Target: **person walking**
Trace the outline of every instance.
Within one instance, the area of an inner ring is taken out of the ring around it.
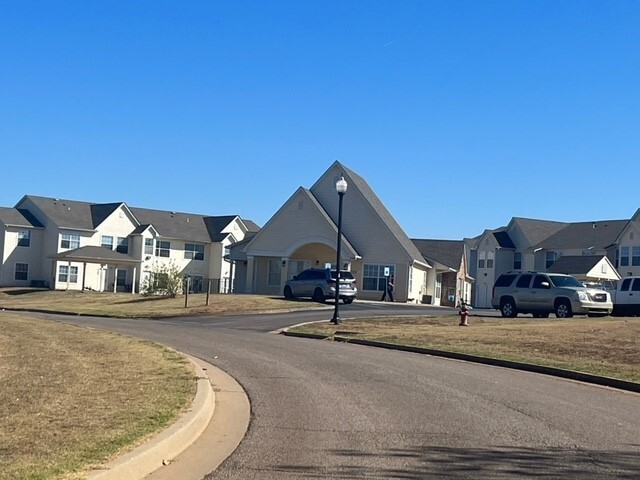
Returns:
[[[383,291],[383,295],[381,299],[381,301],[386,301],[386,298],[388,294],[389,300],[389,301],[394,302],[393,294],[394,284],[393,286],[394,276],[387,278],[387,282],[385,290]]]

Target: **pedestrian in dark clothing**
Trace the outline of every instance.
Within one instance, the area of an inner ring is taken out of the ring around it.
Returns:
[[[393,294],[394,284],[393,286],[394,277],[389,277],[387,280],[387,284],[382,296],[381,301],[386,301],[386,298],[388,294],[389,300],[389,301],[394,302]]]

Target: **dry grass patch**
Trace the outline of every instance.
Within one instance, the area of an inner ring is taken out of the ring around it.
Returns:
[[[115,334],[0,312],[0,454],[0,479],[49,479],[80,470],[89,465],[102,463],[125,448],[168,426],[190,403],[195,393],[196,382],[191,365],[178,353],[158,345]]]
[[[99,316],[140,317],[155,317],[209,315],[244,312],[255,312],[274,311],[301,308],[308,308],[316,304],[300,301],[288,301],[283,298],[260,295],[226,294],[210,295],[208,307],[206,303],[206,294],[189,294],[187,308],[185,308],[185,296],[179,296],[175,298],[159,297],[146,297],[137,294],[83,291],[66,291],[19,289],[0,289],[0,308],[35,310],[41,310]]]
[[[293,331],[322,334],[332,336],[338,331],[357,338],[459,352],[569,369],[633,381],[640,382],[640,318],[607,317],[603,318],[574,318],[565,320],[549,319],[539,320],[530,318],[508,319],[484,317],[470,317],[470,327],[458,327],[458,316],[430,317],[387,317],[368,319],[347,320],[338,326],[323,322],[296,327]]]

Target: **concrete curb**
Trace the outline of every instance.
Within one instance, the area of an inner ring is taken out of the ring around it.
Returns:
[[[87,474],[87,478],[94,480],[138,480],[172,461],[177,456],[191,445],[204,431],[213,417],[215,405],[215,395],[207,375],[196,359],[188,357],[194,366],[197,382],[197,391],[189,411],[178,419],[175,423],[144,444],[104,465],[98,470],[93,470]]]
[[[375,341],[354,338],[346,336],[333,335],[334,341],[402,351],[429,355],[489,365],[515,369],[564,378],[633,392],[640,393],[640,383],[633,382],[574,371],[557,368],[480,356],[441,350]],[[298,332],[290,332],[284,329],[280,333],[287,336],[316,339],[326,339],[330,336],[314,334],[306,334]]]

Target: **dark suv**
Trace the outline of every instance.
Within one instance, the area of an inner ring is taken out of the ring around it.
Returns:
[[[296,275],[285,283],[284,292],[284,298],[291,299],[298,297],[308,297],[317,302],[323,303],[327,299],[335,298],[336,274],[336,270],[311,268],[303,271]],[[349,271],[342,270],[340,274],[339,297],[346,304],[352,303],[356,297],[357,291],[353,274]]]
[[[550,313],[555,313],[556,317],[561,318],[571,317],[575,314],[586,314],[590,316],[599,316],[609,315],[613,308],[610,294],[604,290],[586,287],[577,279],[569,275],[535,272],[509,272],[499,276],[494,285],[492,297],[492,306],[501,311],[503,317],[515,317],[519,313],[530,313],[539,318],[548,317]]]

